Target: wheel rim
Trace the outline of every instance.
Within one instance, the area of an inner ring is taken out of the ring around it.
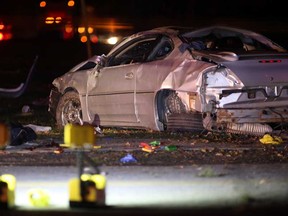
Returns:
[[[77,101],[69,100],[71,101],[67,101],[63,107],[63,109],[61,113],[61,117],[63,126],[64,126],[69,123],[76,124],[81,124],[82,126],[83,122],[82,119],[82,115],[80,103],[81,102]]]
[[[174,113],[186,113],[186,110],[184,105],[181,100],[178,96],[177,93],[173,92],[166,98],[165,105],[166,115],[168,115]]]

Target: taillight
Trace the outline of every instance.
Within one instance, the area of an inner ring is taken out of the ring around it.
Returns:
[[[280,63],[283,61],[279,60],[260,60],[259,63]]]

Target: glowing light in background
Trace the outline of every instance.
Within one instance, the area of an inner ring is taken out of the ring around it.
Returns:
[[[97,35],[91,35],[90,38],[91,42],[94,43],[98,43],[99,39],[98,39]]]
[[[78,33],[82,34],[83,33],[85,32],[85,28],[83,27],[78,27]]]
[[[87,37],[85,36],[81,36],[81,38],[80,39],[82,43],[86,43],[87,41]]]
[[[69,7],[73,7],[75,4],[74,0],[69,0],[67,4]]]
[[[45,23],[48,24],[53,24],[54,22],[54,17],[46,17]]]
[[[41,7],[46,7],[46,1],[41,1],[39,5]]]
[[[2,33],[0,31],[0,41],[3,40],[4,37]]]
[[[65,32],[70,33],[72,33],[73,29],[73,26],[69,25],[66,25],[65,28]]]
[[[62,21],[62,17],[56,17],[55,19],[55,23],[57,23],[57,24],[61,22]]]
[[[74,34],[74,30],[73,32],[74,29],[72,24],[69,24],[65,25],[65,30],[63,34],[64,39],[69,39],[73,38]]]
[[[111,45],[113,45],[117,43],[118,41],[118,37],[114,36],[111,37],[110,36],[107,40],[107,43]]]
[[[0,30],[3,30],[5,26],[3,25],[5,24],[0,24]]]
[[[92,27],[88,27],[88,32],[89,34],[93,33],[94,29]]]

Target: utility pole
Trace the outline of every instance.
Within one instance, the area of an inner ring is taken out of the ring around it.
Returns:
[[[90,36],[88,30],[88,21],[87,17],[86,8],[85,0],[81,0],[82,17],[82,19],[84,22],[85,31],[85,35],[87,39],[86,45],[87,49],[87,55],[89,59],[92,55],[91,49],[91,45]]]

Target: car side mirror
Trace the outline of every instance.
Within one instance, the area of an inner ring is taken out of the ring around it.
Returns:
[[[96,71],[99,72],[100,72],[100,69],[104,67],[106,64],[107,58],[104,54],[102,55],[100,57],[100,55],[96,57],[96,62],[95,60],[96,66]]]
[[[102,67],[104,67],[106,63],[107,58],[103,53],[100,57],[100,55],[96,57],[96,64]]]

